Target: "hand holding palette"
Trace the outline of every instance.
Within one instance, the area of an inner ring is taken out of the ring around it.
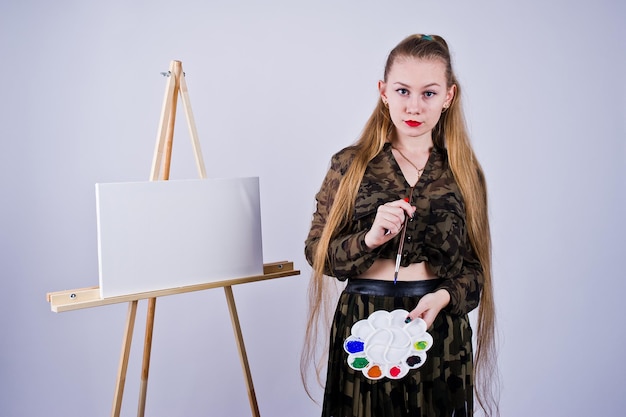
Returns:
[[[426,359],[426,352],[432,345],[433,341],[432,337],[427,331],[426,323],[420,318],[414,320],[409,323],[404,323],[408,314],[406,310],[399,309],[391,312],[381,310],[373,312],[367,319],[361,320],[354,324],[351,329],[351,334],[344,342],[344,349],[348,354],[347,363],[354,370],[361,371],[369,379],[376,380],[386,377],[392,379],[399,379],[403,377],[411,370],[421,367]]]

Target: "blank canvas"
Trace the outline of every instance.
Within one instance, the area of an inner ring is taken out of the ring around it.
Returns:
[[[166,289],[263,274],[263,267],[259,183],[258,177],[244,178],[188,180],[96,184],[99,275],[100,292],[102,298]]]

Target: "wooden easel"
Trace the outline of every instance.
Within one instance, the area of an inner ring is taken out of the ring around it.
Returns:
[[[61,291],[47,294],[47,298],[51,305],[52,311],[59,312],[124,302],[129,302],[128,309],[111,415],[113,417],[119,417],[121,408],[138,302],[141,299],[147,299],[148,303],[138,409],[137,417],[143,417],[145,413],[146,398],[156,303],[157,297],[220,287],[224,288],[233,328],[243,370],[251,409],[253,417],[260,417],[259,411],[232,289],[234,285],[300,274],[300,271],[293,270],[293,263],[284,261],[264,265],[263,275],[233,279],[217,282],[101,299],[98,287]],[[202,179],[207,178],[188,92],[181,61],[171,61],[169,72],[164,74],[168,77],[150,177],[151,181],[168,180],[169,176],[177,102],[179,93],[182,99],[192,141],[197,168]]]

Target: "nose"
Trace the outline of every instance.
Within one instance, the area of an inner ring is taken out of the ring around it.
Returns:
[[[412,95],[414,96],[410,97],[406,103],[406,112],[409,114],[419,114],[421,110],[421,108],[420,101],[418,96]]]

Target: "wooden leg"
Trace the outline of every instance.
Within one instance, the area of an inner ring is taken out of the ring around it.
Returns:
[[[156,298],[152,298],[148,300],[148,305],[145,335],[143,360],[140,390],[139,394],[138,417],[144,417],[147,392],[147,387],[149,371],[151,352],[154,322],[156,302]]]
[[[165,95],[162,108],[161,115],[153,159],[152,167],[150,177],[153,181],[158,179],[159,172],[162,166],[162,160],[165,149],[167,137],[167,130],[170,124],[172,112],[172,107],[175,102],[174,97],[177,97],[178,91],[176,87],[176,81],[174,72],[176,64],[174,60],[170,64],[170,75],[166,86]]]
[[[123,394],[131,346],[138,301],[134,299],[134,301],[129,302],[125,333],[123,338],[121,354],[115,391],[111,417],[119,417],[120,415]]]
[[[244,374],[247,388],[250,405],[253,417],[260,417],[258,406],[254,389],[250,370],[246,353],[242,334],[238,317],[234,298],[231,286],[225,286],[224,288],[227,300],[236,341],[240,355],[240,359]]]
[[[180,88],[180,92],[191,138],[197,167],[199,172],[200,178],[203,179],[207,178],[206,170],[203,159],[197,130],[190,102],[188,89],[186,83],[184,73],[182,73],[179,82]]]
[[[171,159],[172,150],[177,106],[178,94],[178,89],[176,85],[172,99],[172,104],[170,108],[170,113],[168,116],[168,120],[167,129],[165,135],[165,140],[163,152],[165,156],[165,161],[164,159],[161,175],[161,180],[168,180],[169,178]]]

